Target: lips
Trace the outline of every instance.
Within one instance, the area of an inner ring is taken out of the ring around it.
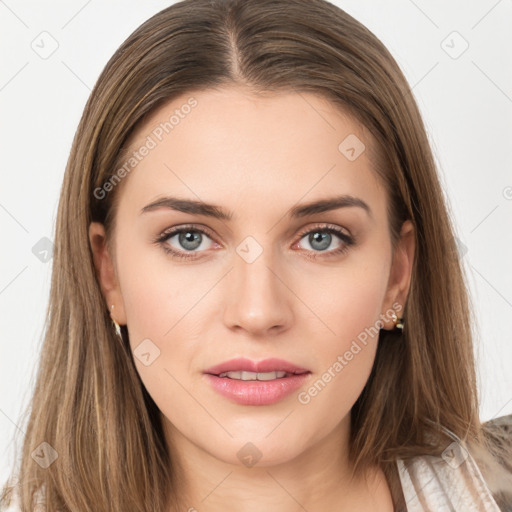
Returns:
[[[288,374],[300,374],[309,373],[309,370],[298,366],[290,362],[281,359],[273,358],[267,359],[260,361],[254,361],[244,358],[235,358],[211,367],[204,371],[204,373],[217,376],[224,373],[231,372],[240,372],[242,371],[258,373],[275,372],[285,372]]]
[[[204,371],[204,377],[214,391],[233,402],[242,405],[260,406],[273,404],[279,402],[303,386],[310,379],[311,371],[284,360],[273,358],[260,361],[254,361],[243,358],[230,360],[214,366]]]

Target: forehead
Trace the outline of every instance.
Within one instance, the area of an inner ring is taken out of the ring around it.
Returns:
[[[235,207],[282,204],[290,206],[302,200],[307,201],[337,194],[352,194],[374,203],[376,208],[384,207],[384,192],[376,174],[372,169],[372,139],[367,129],[325,98],[312,93],[282,92],[259,96],[243,88],[228,87],[191,92],[176,98],[157,109],[138,127],[130,142],[128,154],[139,153],[136,164],[130,172],[125,185],[131,204],[143,205],[161,195],[170,194],[221,204],[230,203]]]

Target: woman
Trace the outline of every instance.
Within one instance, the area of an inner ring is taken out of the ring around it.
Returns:
[[[46,500],[48,510],[98,511],[259,510],[505,510],[511,506],[510,417],[483,426],[479,419],[468,296],[449,218],[421,117],[405,79],[391,55],[374,35],[343,11],[322,0],[184,1],[159,12],[135,31],[108,62],[91,95],[75,137],[61,193],[56,232],[49,321],[18,477],[21,509],[31,509],[37,499]]]

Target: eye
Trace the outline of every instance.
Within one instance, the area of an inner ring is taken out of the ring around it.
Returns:
[[[305,256],[313,260],[319,257],[331,257],[343,254],[355,243],[355,238],[339,228],[333,225],[327,224],[304,231],[298,235],[302,238],[292,247],[302,249],[300,243],[307,235],[307,241],[313,250],[305,249]],[[160,244],[166,253],[170,254],[173,258],[182,259],[191,259],[198,258],[197,253],[203,252],[209,248],[205,246],[205,238],[212,239],[211,235],[206,229],[192,225],[187,225],[176,228],[171,228],[163,232],[154,242]],[[338,239],[338,246],[331,250],[327,250],[336,239]],[[170,243],[176,237],[174,244]]]
[[[211,238],[205,229],[194,226],[183,226],[179,228],[171,228],[160,235],[154,242],[160,243],[165,251],[175,257],[181,259],[185,259],[196,258],[195,252],[203,252],[197,250],[200,248],[205,249],[204,238]],[[170,242],[175,236],[178,247],[172,245]]]
[[[343,254],[349,250],[350,246],[355,245],[355,238],[334,225],[322,225],[304,232],[300,233],[301,239],[306,238],[307,242],[313,249],[313,251],[307,250],[306,255],[308,258],[315,259],[319,257],[330,257]],[[341,241],[335,249],[327,250],[336,238]],[[293,246],[298,248],[300,241]]]

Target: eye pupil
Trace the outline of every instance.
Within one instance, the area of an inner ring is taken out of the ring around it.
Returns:
[[[179,242],[182,246],[188,250],[192,250],[196,249],[200,246],[200,242],[201,234],[194,232],[190,231],[186,231],[179,234]]]
[[[330,233],[322,232],[316,232],[310,235],[310,244],[318,250],[324,250],[328,248],[331,242],[332,235]],[[318,245],[314,245],[316,242],[320,242],[319,247]]]

